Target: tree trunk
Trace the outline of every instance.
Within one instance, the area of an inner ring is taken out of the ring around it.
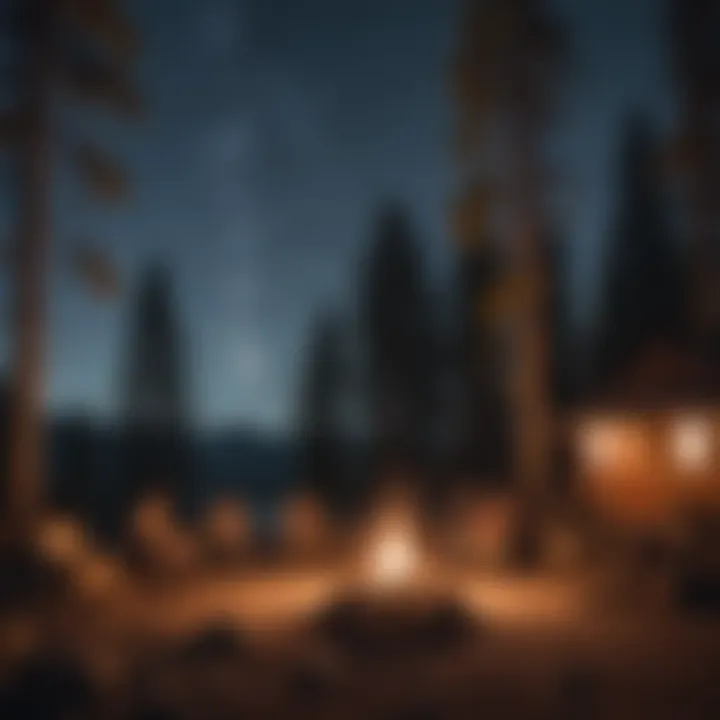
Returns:
[[[30,530],[41,496],[44,477],[43,428],[43,396],[45,332],[46,278],[51,230],[51,186],[50,75],[52,68],[51,0],[35,0],[30,7],[31,21],[28,43],[27,72],[22,88],[23,94],[24,133],[18,148],[18,228],[14,258],[13,318],[14,352],[11,369],[12,396],[9,459],[9,489],[11,533],[22,535]]]
[[[690,180],[690,223],[692,302],[691,310],[695,324],[694,330],[702,350],[709,351],[711,359],[717,359],[717,343],[720,326],[720,294],[718,290],[718,267],[719,261],[715,228],[718,222],[717,187],[718,174],[716,158],[720,162],[718,147],[713,135],[713,130],[705,118],[708,112],[698,109],[688,121],[691,136],[698,138],[704,156],[695,164]]]
[[[549,393],[548,293],[545,255],[543,251],[544,233],[538,149],[533,109],[525,107],[518,114],[514,141],[516,198],[518,225],[515,245],[516,265],[524,288],[515,328],[512,381],[515,406],[516,460],[517,476],[520,483],[520,522],[518,542],[518,551],[520,562],[533,564],[538,558],[543,507],[547,500],[548,484],[552,470],[552,417]]]

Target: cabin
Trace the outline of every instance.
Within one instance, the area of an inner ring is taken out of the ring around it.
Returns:
[[[685,350],[657,349],[646,354],[601,393],[587,400],[573,412],[570,429],[577,479],[575,490],[584,503],[598,516],[609,523],[637,530],[668,530],[698,513],[720,515],[720,397],[716,373],[710,365]]]

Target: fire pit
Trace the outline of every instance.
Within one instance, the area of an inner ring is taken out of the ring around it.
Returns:
[[[356,595],[340,597],[317,616],[312,624],[313,634],[350,659],[372,661],[391,661],[403,658],[435,657],[451,654],[463,648],[467,642],[476,640],[480,628],[476,620],[459,604],[451,599],[409,596],[397,594],[383,597]]]

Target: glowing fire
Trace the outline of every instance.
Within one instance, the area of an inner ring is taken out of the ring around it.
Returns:
[[[396,585],[406,581],[412,577],[418,567],[418,558],[417,549],[410,535],[399,528],[394,528],[381,535],[377,540],[372,559],[371,573],[376,583],[383,585]]]
[[[421,562],[421,553],[417,522],[412,510],[414,506],[407,497],[398,496],[382,504],[382,510],[371,525],[365,555],[365,574],[375,586],[384,588],[407,584],[417,576]]]

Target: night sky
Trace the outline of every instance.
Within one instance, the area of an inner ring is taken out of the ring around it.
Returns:
[[[457,2],[449,0],[133,0],[129,7],[143,35],[144,47],[136,75],[149,103],[147,119],[130,126],[100,119],[98,113],[66,113],[62,119],[70,128],[98,137],[124,158],[135,183],[132,202],[109,212],[92,207],[66,173],[58,172],[56,259],[53,279],[50,401],[54,408],[87,407],[108,418],[116,411],[119,359],[126,339],[132,287],[143,265],[159,257],[172,267],[181,318],[186,331],[197,416],[204,423],[240,422],[281,431],[292,418],[299,368],[309,326],[317,312],[332,307],[352,314],[358,264],[369,237],[374,209],[387,197],[405,201],[413,214],[438,292],[446,288],[450,257],[445,211],[454,185],[450,150],[452,112],[445,83],[447,63],[458,21]],[[568,89],[557,131],[558,222],[574,249],[576,316],[584,318],[591,304],[598,248],[608,230],[617,132],[625,115],[635,108],[646,108],[665,128],[673,112],[659,0],[555,0],[569,33],[575,55],[567,80]],[[117,301],[105,306],[87,297],[70,273],[64,254],[78,238],[91,237],[115,255],[129,286]]]

